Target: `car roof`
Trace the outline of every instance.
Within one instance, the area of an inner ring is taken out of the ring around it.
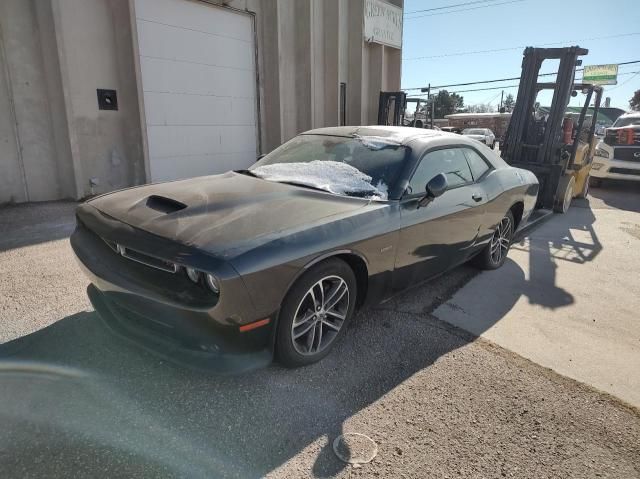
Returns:
[[[508,166],[494,151],[490,151],[486,146],[473,139],[455,133],[437,130],[433,130],[408,127],[372,125],[373,126],[356,126],[328,127],[310,130],[300,134],[303,135],[320,135],[350,137],[356,136],[385,138],[385,140],[395,142],[403,146],[412,143],[411,147],[415,149],[415,153],[419,156],[428,149],[433,148],[445,147],[449,145],[467,145],[481,152],[497,169]]]
[[[413,140],[420,139],[426,140],[431,139],[435,139],[444,137],[449,138],[459,138],[459,135],[452,134],[444,131],[398,126],[370,125],[372,126],[348,126],[319,128],[303,132],[302,135],[320,135],[350,137],[358,136],[363,137],[375,137],[384,138],[388,141],[394,142],[402,145],[406,145]]]

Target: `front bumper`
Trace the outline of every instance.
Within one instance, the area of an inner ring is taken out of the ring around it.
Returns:
[[[631,181],[640,181],[640,162],[625,161],[617,160],[612,160],[594,156],[592,167],[590,171],[590,176],[595,178],[624,180]]]
[[[257,317],[241,278],[229,267],[219,264],[211,265],[206,262],[212,260],[189,248],[131,227],[104,215],[92,207],[82,206],[78,211],[79,224],[71,237],[71,244],[81,267],[92,283],[88,289],[88,295],[97,312],[112,330],[169,360],[191,366],[218,372],[238,372],[263,366],[271,361],[275,312],[266,326],[243,332],[239,327],[264,318]],[[163,251],[171,261],[176,257],[221,273],[222,284],[220,298],[214,299],[202,292],[184,276],[159,271],[117,256],[104,242],[104,238],[132,245],[143,245],[149,251]]]
[[[153,310],[146,307],[143,314],[135,312],[122,305],[127,302],[116,299],[98,289],[95,285],[91,284],[87,289],[88,296],[94,308],[109,329],[124,339],[168,361],[191,368],[222,374],[236,374],[263,367],[271,363],[273,356],[271,349],[261,340],[256,341],[256,334],[251,338],[239,338],[233,332],[215,331],[199,321],[184,321],[179,315],[169,316],[167,311],[163,309],[163,314],[152,318],[148,315]],[[175,321],[162,321],[158,318],[171,318]]]

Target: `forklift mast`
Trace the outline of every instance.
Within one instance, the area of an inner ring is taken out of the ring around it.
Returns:
[[[579,56],[588,54],[588,50],[577,46],[563,48],[526,48],[523,55],[522,70],[518,92],[515,105],[503,144],[500,146],[502,158],[510,165],[531,170],[537,177],[540,183],[539,200],[539,207],[552,209],[556,202],[561,179],[572,166],[576,149],[574,144],[569,150],[563,140],[563,123],[570,99],[577,85],[574,85],[576,66],[580,65]],[[548,59],[559,59],[559,64],[556,81],[552,83],[538,83],[538,77],[542,63]],[[536,114],[536,99],[539,92],[545,89],[553,90],[553,95],[548,114],[541,117]],[[587,103],[581,115],[583,121]]]
[[[378,120],[377,125],[383,125],[402,126],[404,122],[404,117],[407,101],[406,96],[406,92],[401,91],[393,92],[387,92],[381,91],[379,97]]]

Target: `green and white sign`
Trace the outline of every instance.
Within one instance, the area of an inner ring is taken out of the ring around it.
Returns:
[[[602,85],[613,85],[617,84],[618,64],[609,64],[607,65],[588,65],[584,67],[582,82],[591,83]]]

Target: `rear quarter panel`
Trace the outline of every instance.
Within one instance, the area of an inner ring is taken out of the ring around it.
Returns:
[[[490,240],[497,225],[505,215],[508,210],[517,203],[523,203],[523,215],[517,228],[521,228],[526,222],[536,203],[538,188],[538,184],[534,174],[526,170],[508,167],[509,168],[499,168],[490,174],[484,186],[488,199],[485,216],[479,238],[479,242],[483,244]]]

